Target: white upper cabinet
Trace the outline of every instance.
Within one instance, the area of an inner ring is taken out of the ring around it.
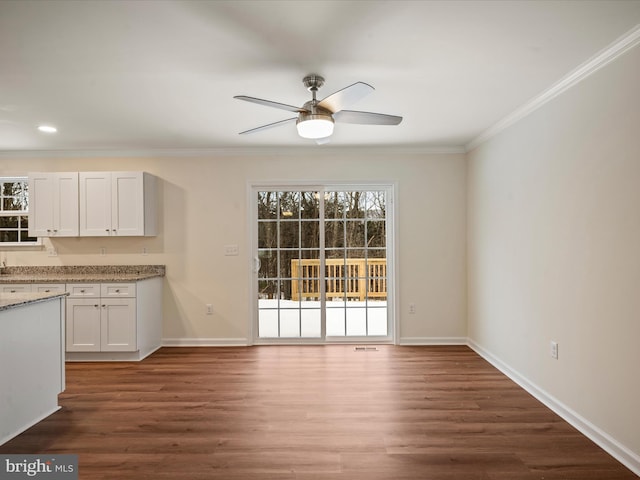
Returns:
[[[57,173],[32,173],[28,174],[29,194],[29,235],[37,237],[60,237],[79,236],[78,172]]]
[[[80,223],[79,232],[80,236],[152,236],[157,235],[156,189],[156,180],[154,176],[144,172],[79,172]]]

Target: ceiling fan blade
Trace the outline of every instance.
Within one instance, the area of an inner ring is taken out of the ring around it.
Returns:
[[[373,91],[374,91],[374,87],[362,82],[357,82],[334,93],[325,98],[317,104],[321,107],[327,109],[333,113],[338,112],[361,99]]]
[[[291,118],[272,123],[268,124],[248,130],[239,133],[240,135],[253,133],[268,129],[282,125],[292,122],[295,122],[297,119],[297,117],[292,117],[294,118]]]
[[[333,117],[336,122],[356,124],[383,125],[399,125],[404,117],[377,113],[358,111],[343,110],[334,114]]]
[[[306,109],[272,101],[241,95],[235,96],[233,98],[242,100],[270,107],[276,108],[293,112],[298,113],[305,112],[309,111]]]

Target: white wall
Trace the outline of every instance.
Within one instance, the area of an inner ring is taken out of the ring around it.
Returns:
[[[50,265],[108,264],[167,264],[164,306],[164,339],[192,339],[204,343],[246,342],[249,334],[248,325],[252,301],[249,297],[250,254],[247,250],[248,223],[247,186],[249,181],[366,181],[395,182],[398,207],[398,299],[401,310],[398,337],[404,341],[417,343],[453,339],[464,342],[466,335],[466,164],[463,154],[441,155],[338,152],[311,145],[308,154],[285,152],[281,155],[220,155],[203,158],[98,158],[0,159],[0,175],[44,171],[143,170],[160,177],[160,236],[153,238],[79,238],[50,240],[58,252],[58,257],[48,257],[46,251],[8,252],[8,264]],[[240,256],[224,257],[224,244],[239,244]],[[409,316],[406,306],[410,302],[416,303],[417,313]],[[205,315],[205,303],[213,303],[214,316]],[[100,256],[100,247],[107,247],[107,256]],[[149,250],[148,257],[141,254],[143,246]]]
[[[564,408],[602,440],[609,441],[618,456],[640,470],[640,346],[640,131],[640,48],[635,48],[469,154],[468,159],[468,240],[469,337],[476,346]],[[559,342],[559,360],[550,358],[550,340]]]

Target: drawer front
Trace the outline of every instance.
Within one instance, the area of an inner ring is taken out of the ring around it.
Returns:
[[[33,292],[42,293],[65,293],[65,284],[33,284],[32,289]]]
[[[19,292],[21,293],[28,292],[32,292],[32,284],[2,284],[0,287],[0,292],[7,293],[15,293]]]
[[[100,297],[100,284],[67,284],[67,290],[71,297],[81,298],[90,297]]]
[[[136,283],[105,283],[101,285],[101,297],[104,298],[133,297],[137,296],[136,295]]]

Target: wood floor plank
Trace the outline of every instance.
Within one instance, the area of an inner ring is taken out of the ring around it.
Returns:
[[[327,346],[279,346],[219,348],[164,348],[139,363],[67,363],[67,390],[59,397],[62,409],[1,447],[0,453],[79,453],[79,472],[82,480],[105,479],[132,480],[136,479],[349,480],[528,480],[539,479],[588,480],[627,480],[639,478],[465,346],[415,347],[377,346],[377,350],[355,351],[353,346],[335,345]]]

